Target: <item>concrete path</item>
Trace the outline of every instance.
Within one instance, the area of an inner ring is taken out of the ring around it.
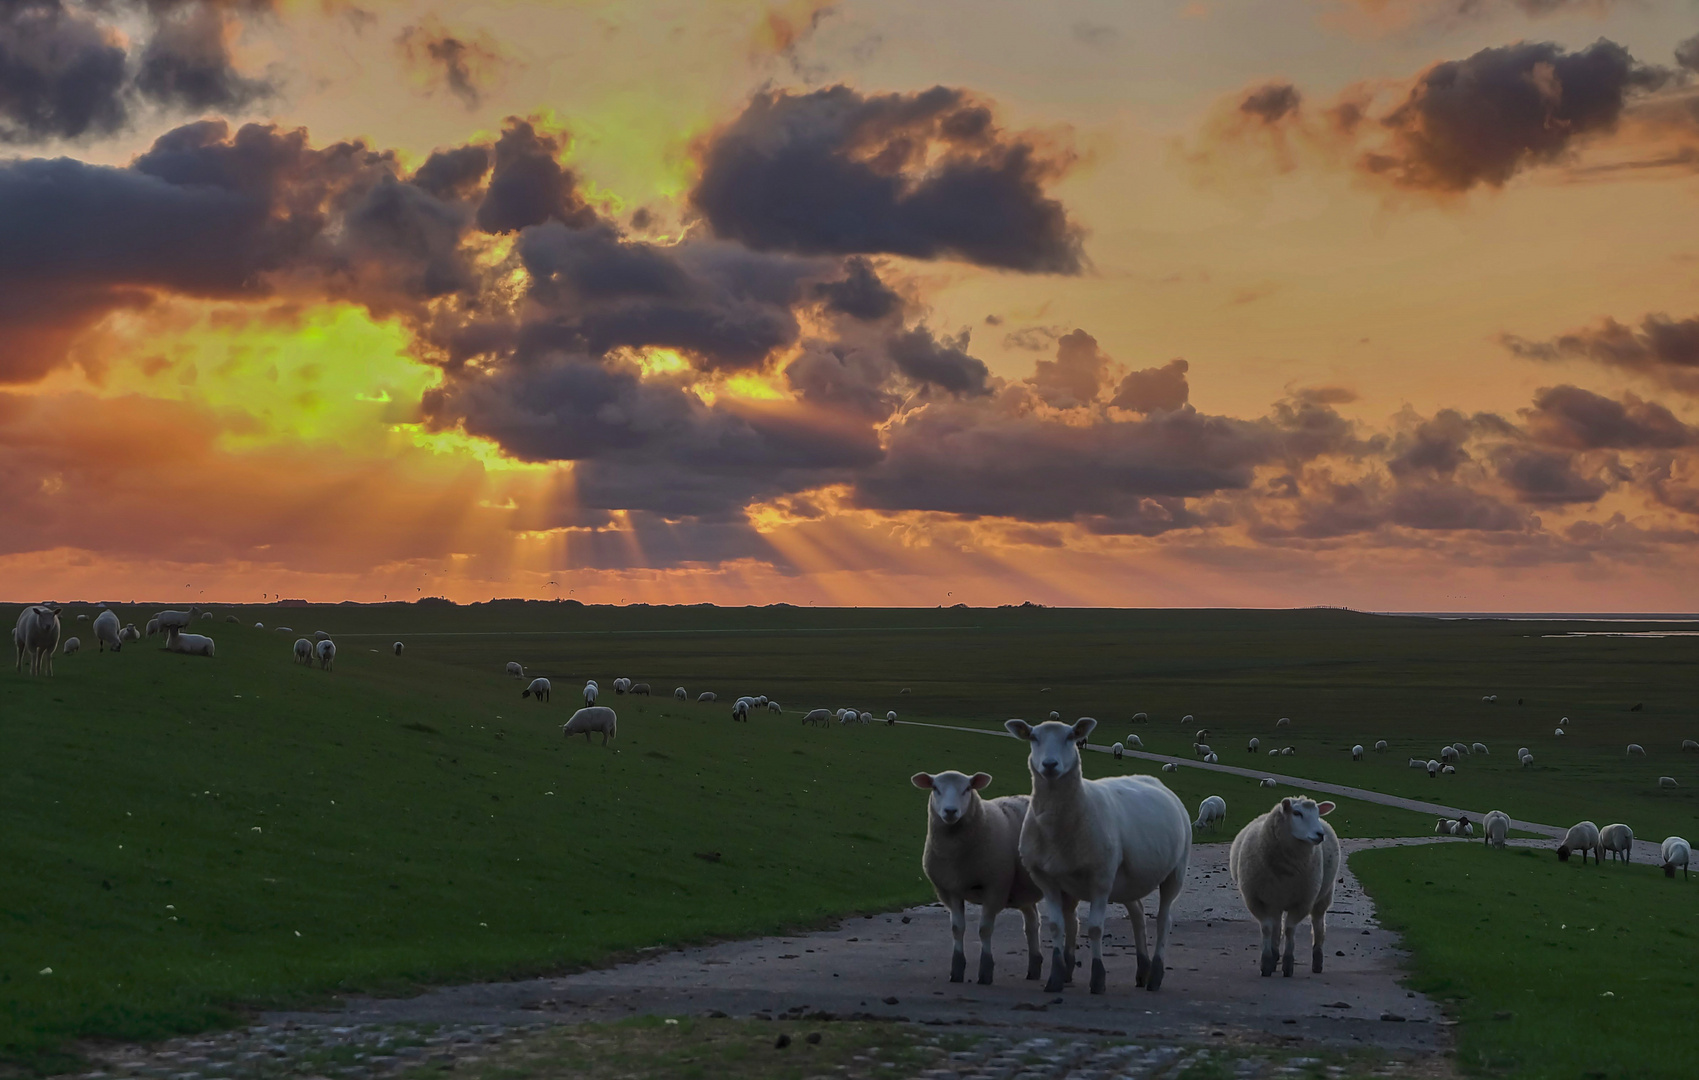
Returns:
[[[947,982],[951,938],[947,911],[937,905],[846,921],[833,930],[668,952],[634,963],[556,978],[441,988],[410,999],[354,1000],[332,1013],[268,1014],[263,1023],[335,1025],[434,1023],[512,1025],[545,1016],[559,1022],[614,1019],[635,1014],[769,1016],[826,1013],[839,1018],[884,1018],[976,1028],[1208,1042],[1215,1039],[1301,1040],[1435,1052],[1448,1044],[1438,1007],[1400,987],[1398,940],[1374,920],[1372,904],[1347,867],[1334,895],[1322,975],[1310,973],[1307,923],[1298,936],[1298,970],[1292,978],[1258,976],[1259,932],[1227,878],[1225,842],[1196,845],[1186,888],[1176,905],[1165,984],[1156,994],[1135,987],[1131,933],[1124,918],[1112,917],[1106,938],[1107,994],[1089,995],[1084,972],[1062,995],[1044,994],[1040,983],[1024,981],[1025,953],[1018,913],[1004,913],[995,939],[998,979],[991,987]],[[1434,840],[1346,841],[1346,853],[1364,848]],[[969,972],[977,971],[977,923],[969,917]]]
[[[1312,791],[1337,795],[1440,817],[1456,818],[1465,813],[1477,825],[1492,808],[1468,809],[1258,769],[1202,762],[1194,758],[1168,756],[1144,751],[1124,750],[1125,756],[1161,763],[1175,763],[1186,768],[1212,771],[1258,779],[1271,776],[1279,783]],[[1511,828],[1560,840],[1566,835],[1568,827],[1513,819]],[[1015,739],[1011,733],[1001,730],[898,720],[900,724]],[[1635,860],[1657,864],[1661,861],[1661,837],[1657,842],[1636,837],[1632,854]],[[1112,753],[1111,746],[1088,744],[1086,749],[1107,754]]]

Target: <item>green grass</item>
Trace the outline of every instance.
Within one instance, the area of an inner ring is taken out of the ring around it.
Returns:
[[[1692,1077],[1692,1050],[1685,1037],[1699,993],[1699,881],[1666,880],[1655,866],[1560,864],[1549,849],[1488,850],[1480,843],[1361,851],[1351,857],[1351,865],[1377,904],[1382,924],[1401,933],[1412,953],[1410,986],[1441,1001],[1458,1021],[1457,1062],[1472,1074],[1530,1079]]]

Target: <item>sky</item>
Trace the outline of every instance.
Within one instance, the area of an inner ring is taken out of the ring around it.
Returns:
[[[1341,606],[1420,611],[1699,611],[1699,0],[1289,0],[616,2],[264,0],[0,0],[0,592],[8,598],[202,601],[571,598],[588,602],[861,605]]]

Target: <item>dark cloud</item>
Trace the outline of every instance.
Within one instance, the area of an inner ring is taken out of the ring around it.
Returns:
[[[124,96],[127,56],[114,31],[85,15],[72,11],[57,0],[8,0],[0,5],[0,143],[18,143],[112,133],[128,120]]]
[[[1275,124],[1290,116],[1296,115],[1301,105],[1301,96],[1296,87],[1289,83],[1280,82],[1267,84],[1247,92],[1238,107],[1241,112],[1255,117],[1265,124]]]
[[[1538,391],[1532,409],[1523,411],[1533,438],[1548,445],[1576,450],[1621,449],[1673,449],[1693,445],[1697,434],[1663,406],[1629,394],[1620,402],[1568,384]]]
[[[1500,477],[1510,486],[1522,501],[1534,504],[1554,505],[1595,502],[1609,490],[1610,484],[1598,476],[1584,476],[1579,470],[1576,456],[1570,453],[1509,446],[1504,446],[1495,456],[1494,464]]]
[[[237,110],[274,92],[268,81],[243,76],[235,69],[228,42],[237,28],[228,8],[212,3],[185,3],[161,12],[153,34],[141,54],[134,84],[140,94],[158,103],[185,110]]]
[[[701,150],[701,176],[689,199],[717,234],[755,249],[817,254],[891,254],[925,259],[948,258],[1027,272],[1076,273],[1082,268],[1081,233],[1060,203],[1046,194],[1046,184],[1068,171],[1072,156],[998,129],[988,108],[959,90],[941,87],[915,94],[866,95],[843,85],[804,94],[775,91],[757,95],[739,118],[715,134]]]
[[[815,294],[823,299],[827,310],[865,321],[879,321],[901,310],[903,300],[896,292],[885,285],[870,262],[863,257],[855,256],[845,261],[846,276],[841,280],[821,283],[815,287]]]
[[[1088,405],[1097,401],[1109,376],[1110,359],[1099,347],[1096,339],[1080,328],[1058,339],[1056,359],[1036,361],[1031,384],[1039,397],[1051,406],[1065,409]]]
[[[874,422],[884,421],[902,405],[903,397],[897,390],[898,371],[888,352],[879,347],[838,342],[813,342],[785,370],[787,384],[807,403],[864,417]]]
[[[562,143],[560,137],[540,131],[532,121],[511,117],[493,148],[493,170],[486,193],[477,213],[477,225],[491,234],[513,232],[552,220],[575,226],[591,225],[597,218],[578,192],[576,175],[561,165]]]
[[[1123,378],[1110,402],[1114,406],[1136,412],[1147,413],[1179,409],[1187,404],[1189,396],[1187,376],[1189,365],[1185,359],[1177,358],[1162,366],[1130,372]]]
[[[487,82],[497,69],[507,62],[496,42],[486,34],[469,35],[452,33],[435,20],[427,20],[423,24],[406,27],[396,39],[396,46],[404,62],[414,70],[424,74],[428,85],[443,85],[470,109],[478,108]]]
[[[414,185],[442,199],[468,199],[478,191],[490,169],[492,155],[489,148],[477,144],[434,152],[410,179]]]
[[[1582,137],[1613,130],[1631,97],[1665,83],[1670,73],[1638,63],[1623,46],[1603,39],[1572,53],[1555,44],[1525,42],[1482,50],[1465,59],[1436,64],[1417,77],[1404,102],[1378,122],[1391,141],[1387,147],[1363,155],[1362,168],[1402,188],[1440,192],[1462,192],[1479,185],[1499,187],[1524,168],[1561,160]]]
[[[914,383],[938,388],[951,394],[970,397],[988,394],[990,375],[984,363],[968,354],[969,334],[965,329],[955,339],[935,337],[926,326],[922,325],[890,338],[888,351],[897,368]]]
[[[1583,359],[1606,366],[1646,375],[1681,390],[1699,393],[1699,318],[1673,319],[1662,313],[1646,315],[1638,329],[1608,318],[1595,326],[1574,331],[1547,341],[1534,341],[1507,334],[1500,338],[1501,343],[1518,357],[1549,362],[1564,359]]]
[[[1680,42],[1676,48],[1674,56],[1677,64],[1682,68],[1692,72],[1699,73],[1699,33]]]

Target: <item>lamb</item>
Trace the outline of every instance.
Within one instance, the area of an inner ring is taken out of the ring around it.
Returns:
[[[101,612],[93,621],[92,628],[100,651],[104,651],[108,648],[115,652],[121,650],[122,642],[120,635],[120,622],[116,614],[109,610]]]
[[[1633,838],[1632,830],[1625,824],[1613,823],[1600,830],[1599,848],[1626,863],[1631,861]]]
[[[1273,788],[1277,786],[1277,781],[1272,777],[1264,777],[1259,782],[1259,786],[1267,788]]]
[[[1557,855],[1560,861],[1567,862],[1573,852],[1578,851],[1582,854],[1582,861],[1585,866],[1587,852],[1591,851],[1594,855],[1596,864],[1602,862],[1602,848],[1600,838],[1600,830],[1592,821],[1582,821],[1571,827],[1557,849]]]
[[[314,651],[312,643],[307,638],[299,638],[294,642],[293,650],[295,662],[312,665],[314,657]]]
[[[631,685],[631,680],[627,678],[616,678],[612,685],[616,695],[624,695],[629,689]]]
[[[505,674],[511,677],[522,678],[525,676],[523,666],[517,662],[509,661],[505,667]]]
[[[1660,788],[1676,788],[1679,786],[1675,778],[1667,776],[1660,776],[1658,779],[1658,784]]]
[[[1253,737],[1248,740],[1247,751],[1254,754],[1259,750],[1260,744],[1260,739]]]
[[[1440,756],[1440,761],[1449,763],[1459,760],[1459,754],[1455,747],[1451,746],[1447,746],[1442,748]]]
[[[1646,752],[1643,746],[1637,743],[1631,743],[1627,745],[1626,752],[1626,756],[1633,756],[1637,754],[1641,756],[1645,756]]]
[[[1389,744],[1387,740],[1377,740],[1374,745],[1375,752],[1380,753],[1388,752]]]
[[[650,683],[635,683],[630,688],[628,692],[635,696],[652,696]],[[772,711],[778,711],[776,708]]]
[[[1360,744],[1356,744],[1351,749],[1352,757],[1354,761],[1360,761],[1364,752],[1364,747]]]
[[[1178,771],[1178,766],[1176,763],[1170,762],[1162,765],[1161,770],[1162,772],[1173,773]]]
[[[395,641],[392,646],[393,654],[398,657],[402,656],[404,649],[404,643],[399,641]]]
[[[168,637],[166,648],[171,651],[194,656],[215,657],[215,644],[212,638],[202,635],[176,632]]]
[[[1472,752],[1476,754],[1490,755],[1490,751],[1486,744],[1479,742],[1472,743]]]
[[[1440,762],[1431,759],[1425,764],[1430,778],[1435,778],[1439,773],[1440,767]]]
[[[551,695],[551,683],[546,677],[538,677],[533,679],[522,692],[521,698],[535,697],[539,703],[547,703]]]
[[[1492,810],[1484,817],[1484,842],[1491,847],[1502,849],[1506,846],[1506,841],[1510,827],[1510,817],[1500,810]]]
[[[1212,829],[1225,822],[1226,808],[1225,800],[1221,797],[1216,795],[1211,795],[1200,802],[1197,819],[1193,823],[1193,830],[1208,828]]]
[[[145,636],[151,637],[160,632],[159,620],[156,618],[149,620],[145,625]]]
[[[707,702],[711,703],[717,700],[717,695],[713,692],[704,692],[699,694],[697,699],[699,703]]]
[[[1427,768],[1427,762],[1419,757],[1411,757],[1408,762],[1408,768]]]
[[[80,651],[81,644],[79,638],[74,636],[66,639],[61,650],[62,655],[70,655]]]
[[[977,983],[988,986],[994,982],[993,932],[998,915],[1007,907],[1021,912],[1026,935],[1028,961],[1026,979],[1038,979],[1042,972],[1037,905],[1043,895],[1021,863],[1019,846],[1030,799],[1024,794],[986,800],[978,795],[993,779],[983,771],[970,776],[952,770],[934,774],[919,772],[910,777],[914,787],[929,791],[926,839],[921,866],[941,903],[950,912],[953,943],[950,982],[964,982],[966,966],[964,942],[967,902],[980,905],[979,933],[981,946]],[[1077,931],[1077,915],[1068,921],[1070,946]]]
[[[587,681],[583,690],[583,694],[584,704],[587,708],[595,705],[599,692],[599,686],[595,680]]]
[[[1519,763],[1521,767],[1526,768],[1534,765],[1534,756],[1530,753],[1525,753],[1519,756]]]
[[[592,732],[600,732],[604,737],[601,745],[605,746],[617,736],[617,715],[612,708],[601,706],[587,706],[576,711],[562,729],[563,737],[570,737],[580,733],[584,734],[588,743]]]
[[[334,642],[329,639],[325,639],[317,642],[315,649],[319,663],[320,669],[328,671],[332,670],[337,650]]]
[[[1124,741],[1124,745],[1130,750],[1134,749],[1143,750],[1142,739],[1135,734],[1129,734]]]
[[[1444,765],[1441,769],[1441,775],[1453,775],[1458,771],[1455,765]]]
[[[134,624],[127,624],[119,631],[119,638],[121,642],[129,643],[140,640],[141,634]]]
[[[1686,840],[1678,836],[1670,836],[1663,841],[1661,847],[1661,866],[1666,876],[1673,879],[1677,865],[1681,868],[1684,881],[1687,877],[1690,858],[1690,845]]]
[[[1153,991],[1161,987],[1172,904],[1184,886],[1191,841],[1188,816],[1178,797],[1153,777],[1137,775],[1086,781],[1079,752],[1097,723],[1088,716],[1071,725],[1051,721],[1035,727],[1021,720],[1007,720],[1005,728],[1028,742],[1033,794],[1019,843],[1021,860],[1042,892],[1053,943],[1051,970],[1045,992],[1059,992],[1074,961],[1061,943],[1065,911],[1082,900],[1090,902],[1086,928],[1093,952],[1090,992],[1104,993],[1107,974],[1102,962],[1103,931],[1109,902],[1124,903],[1132,923],[1138,959],[1136,983]],[[1155,948],[1147,960],[1143,898],[1154,889],[1159,890]]]
[[[684,687],[680,686],[676,687],[673,695],[676,700],[684,701],[688,701],[688,695],[686,690]]]
[[[1262,925],[1261,975],[1271,976],[1278,961],[1286,978],[1293,974],[1296,923],[1307,916],[1311,923],[1313,972],[1322,972],[1327,913],[1340,864],[1340,844],[1334,829],[1323,818],[1335,808],[1334,803],[1287,797],[1239,831],[1230,850],[1229,870],[1251,915]],[[1284,952],[1277,951],[1277,940],[1284,916]]]
[[[1124,757],[1125,747],[1121,742],[1115,742],[1111,748],[1111,753],[1115,759],[1120,759]]]
[[[57,608],[44,604],[28,606],[21,611],[15,625],[13,636],[17,654],[17,670],[22,671],[24,655],[30,656],[30,674],[52,676],[52,660],[61,640],[61,621]]]
[[[739,699],[734,704],[732,708],[731,714],[733,721],[742,721],[747,722],[748,716],[749,703],[747,699]]]
[[[1683,739],[1680,748],[1682,752],[1699,751],[1699,741],[1691,739]]]

